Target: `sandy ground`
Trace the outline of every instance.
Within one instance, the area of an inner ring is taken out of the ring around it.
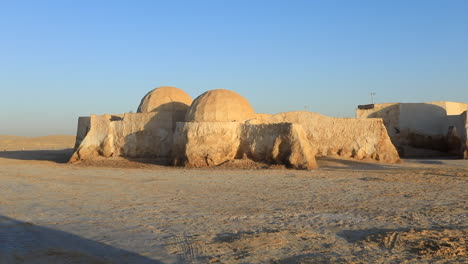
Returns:
[[[47,151],[0,151],[0,263],[241,263],[467,263],[467,226],[468,160],[406,160],[404,164],[382,165],[327,158],[319,161],[321,169],[310,171],[289,170],[278,167],[267,169],[234,169],[227,166],[211,169],[189,169],[164,167],[137,161],[113,160],[95,164],[65,164],[71,150],[51,150]]]
[[[54,135],[38,137],[27,137],[7,135],[0,135],[0,151],[25,150],[40,150],[38,149],[47,150],[56,150],[60,149],[71,148],[74,146],[76,137],[69,135]]]

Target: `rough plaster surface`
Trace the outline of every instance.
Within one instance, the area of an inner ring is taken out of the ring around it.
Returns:
[[[172,148],[172,139],[176,116],[170,112],[152,112],[148,113],[127,113],[121,116],[111,115],[106,115],[98,116],[93,114],[90,118],[90,129],[82,142],[73,155],[70,161],[75,161],[87,159],[91,159],[98,156],[111,157],[123,156],[128,157],[161,157],[166,158],[170,155]]]
[[[315,158],[316,154],[316,149],[310,143],[307,138],[307,134],[301,124],[285,123],[278,123],[274,124],[242,124],[241,148],[239,152],[250,159],[256,161],[268,163],[283,164],[298,169],[311,169],[317,167]]]
[[[75,143],[75,149],[79,147],[79,146],[86,136],[91,126],[90,119],[92,119],[88,116],[84,116],[86,117],[80,117],[78,118],[78,122],[77,133]]]
[[[401,129],[400,126],[400,108],[399,103],[387,103],[383,104],[373,104],[373,108],[363,109],[356,109],[356,118],[360,119],[371,118],[382,118],[385,125],[388,133],[391,138],[395,137]]]
[[[151,91],[143,97],[137,111],[139,113],[169,111],[186,111],[192,102],[192,98],[184,91],[175,87],[159,87]]]
[[[307,135],[308,140],[313,148],[315,148],[318,156],[322,156],[337,155],[345,157],[350,157],[358,159],[371,159],[383,162],[394,163],[400,160],[398,154],[389,137],[381,119],[364,119],[342,118],[334,118],[311,112],[299,111],[282,113],[260,120],[251,120],[247,123],[261,123],[268,124],[285,122],[301,124]]]
[[[462,153],[464,159],[468,159],[468,111],[465,111],[461,116],[465,124],[465,126],[464,130],[461,130],[465,133],[463,133],[461,138],[462,142],[466,142],[464,143],[466,144],[462,145],[462,149],[461,153]]]
[[[186,165],[194,167],[204,167],[217,165],[235,158],[240,144],[241,128],[241,124],[236,122],[186,122],[177,124],[174,140],[174,165]]]
[[[268,164],[284,164],[293,168],[302,169],[309,169],[316,168],[315,151],[307,140],[307,136],[300,124],[283,123],[266,125],[262,124],[255,125],[232,122],[187,122],[185,123],[178,123],[174,139],[174,164],[195,167],[207,167],[219,165],[225,162],[236,159],[243,159],[247,158],[251,160]]]
[[[91,129],[72,157],[71,161],[90,159],[98,156],[111,157],[121,156],[128,157],[155,157],[172,158],[174,165],[185,165],[197,167],[215,166],[227,161],[245,158],[269,164],[284,164],[293,168],[306,169],[316,168],[315,156],[337,155],[361,160],[368,159],[390,163],[399,162],[399,157],[386,132],[385,127],[380,119],[354,119],[332,118],[309,112],[291,112],[270,116],[265,115],[260,119],[253,119],[245,123],[237,122],[179,122],[175,126],[173,116],[170,112],[140,114],[126,114],[122,117],[109,115],[99,116],[91,116]]]
[[[465,139],[465,121],[463,117],[463,112],[468,110],[468,104],[464,103],[440,101],[442,102],[412,103],[398,103],[376,104],[369,108],[363,109],[358,108],[356,111],[356,118],[382,118],[393,143],[399,150],[401,155],[408,157],[414,154],[414,149],[409,154],[408,148],[430,149],[460,157],[464,156],[463,152],[466,147]]]
[[[300,169],[317,168],[315,156],[337,155],[361,160],[366,159],[392,163],[399,161],[399,157],[388,136],[382,120],[333,118],[310,112],[288,112],[275,115],[265,114],[256,114],[247,100],[237,93],[222,89],[208,91],[196,98],[187,110],[187,103],[191,100],[185,92],[173,87],[160,87],[150,92],[143,98],[138,111],[143,113],[84,117],[80,118],[77,136],[76,150],[70,161],[90,159],[98,156],[109,157],[124,157],[161,158],[172,159],[173,165],[186,165],[196,167],[214,166],[236,159],[248,159],[269,164],[281,164]]]
[[[242,96],[235,92],[223,89],[218,89],[205,92],[194,100],[187,112],[186,117],[186,122],[241,122],[255,117],[255,113],[249,102]]]

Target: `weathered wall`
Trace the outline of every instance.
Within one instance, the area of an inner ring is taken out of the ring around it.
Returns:
[[[399,103],[383,103],[381,104],[377,104],[359,105],[357,109],[356,110],[356,118],[368,118],[372,115],[376,118],[384,117],[388,118],[389,114],[393,115],[396,113],[388,113],[390,112],[386,109],[392,109],[392,110],[397,112],[398,114],[398,109],[394,109],[399,107]]]
[[[260,120],[266,119],[272,117],[270,116],[274,116],[272,114],[262,113],[255,113],[255,115],[253,119]]]
[[[108,142],[107,138],[109,134],[110,126],[111,115],[92,115],[89,117],[90,123],[89,130],[85,137],[75,150],[75,151],[70,160],[72,162],[77,160],[93,158],[102,155],[109,150]],[[77,129],[79,130],[83,130],[83,127]],[[81,125],[85,125],[85,123],[81,123]]]
[[[262,115],[260,119],[253,119],[246,123],[232,122],[175,122],[182,116],[169,112],[135,113],[134,114],[90,116],[90,129],[70,160],[73,161],[93,158],[98,156],[109,157],[121,156],[128,157],[171,157],[176,165],[188,165],[196,167],[213,166],[238,158],[248,158],[259,162],[284,164],[294,168],[310,169],[316,167],[315,156],[337,155],[359,159],[372,159],[384,162],[398,162],[399,158],[393,145],[391,144],[381,119],[359,119],[333,118],[310,112],[289,112],[272,116]]]
[[[75,144],[74,149],[76,150],[84,139],[88,132],[91,126],[91,119],[89,116],[85,116],[83,117],[79,117],[78,120],[77,132]]]
[[[315,160],[316,150],[308,141],[307,134],[303,129],[301,124],[285,123],[278,123],[274,124],[243,124],[242,129],[241,144],[238,153],[252,160],[269,164],[284,164],[293,168],[302,169],[310,169],[318,167]]]
[[[169,158],[172,148],[174,124],[184,118],[184,113],[163,112],[135,113],[128,113],[121,115],[90,115],[90,128],[84,139],[79,145],[72,157],[70,161],[74,161],[88,159],[98,156],[111,157],[121,156],[128,157],[150,157]]]
[[[448,131],[449,126],[457,125],[457,118],[448,118],[451,116],[458,116],[468,109],[468,104],[464,103],[455,102],[437,101],[439,102],[415,103],[389,103],[370,105],[358,106],[356,113],[356,118],[382,118],[390,136],[393,137],[400,131],[407,133],[416,133],[422,135],[441,135],[445,136]]]
[[[462,143],[462,145],[460,153],[461,153],[460,156],[461,158],[468,159],[468,111],[464,111],[460,116],[460,118],[465,125],[465,129],[461,129],[460,135]]]
[[[177,123],[174,138],[174,149],[173,153],[175,165],[185,165],[197,167],[215,166],[235,158],[240,144],[241,128],[241,123],[235,122],[182,122]]]
[[[174,164],[198,167],[204,167],[215,166],[231,160],[246,158],[259,162],[263,162],[267,164],[284,164],[293,168],[304,169],[311,169],[316,167],[315,156],[315,151],[307,140],[307,136],[300,124],[283,123],[275,124],[260,124],[256,125],[233,122],[186,122],[177,124],[174,140]]]
[[[169,112],[157,112],[154,114],[150,113],[144,114],[125,114],[122,120],[111,123],[112,131],[115,139],[114,142],[114,156],[135,157],[153,157],[168,158],[171,152],[173,137],[173,115]]]
[[[399,133],[400,127],[400,103],[385,103],[383,104],[378,104],[358,106],[356,110],[356,118],[360,119],[371,118],[382,118],[388,133],[391,138],[395,136]]]
[[[263,123],[268,124],[286,122],[301,124],[307,135],[308,140],[317,151],[317,156],[337,155],[359,159],[371,159],[391,163],[400,161],[397,151],[391,142],[386,129],[381,119],[367,119],[337,118],[329,117],[310,112],[299,111],[295,112],[288,112],[275,115],[270,118],[261,120],[252,120],[248,123]]]
[[[415,103],[381,104],[359,106],[355,113],[358,118],[382,118],[393,143],[399,150],[401,155],[406,156],[410,156],[413,154],[407,153],[412,151],[410,147],[436,150],[460,156],[461,134],[465,129],[465,124],[460,115],[468,109],[468,104],[464,103],[440,101],[441,102]]]

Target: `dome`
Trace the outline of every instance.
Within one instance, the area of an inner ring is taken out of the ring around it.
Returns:
[[[179,111],[184,110],[185,112],[192,103],[192,99],[187,93],[180,89],[175,87],[160,87],[154,89],[145,95],[141,101],[137,111],[139,113],[162,111],[168,110],[171,111]]]
[[[255,117],[255,113],[249,102],[242,96],[235,92],[223,89],[218,89],[216,90],[207,91],[195,99],[187,112],[185,119],[188,122],[241,122]]]

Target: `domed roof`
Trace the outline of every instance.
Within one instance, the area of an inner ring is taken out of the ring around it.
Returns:
[[[162,111],[168,110],[171,111],[187,110],[192,103],[192,99],[187,93],[180,89],[175,87],[159,87],[154,89],[145,95],[141,101],[137,111],[139,113]]]
[[[195,99],[187,112],[185,119],[188,122],[235,122],[233,121],[241,122],[253,118],[255,113],[249,102],[242,96],[235,92],[223,89],[217,89],[215,90],[207,91]]]

